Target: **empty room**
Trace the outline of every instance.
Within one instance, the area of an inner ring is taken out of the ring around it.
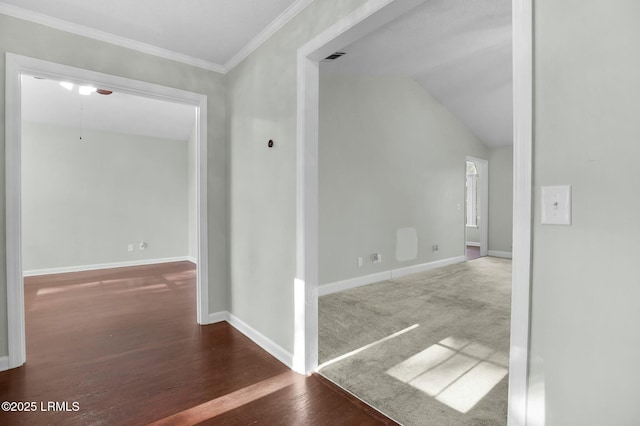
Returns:
[[[480,8],[467,2],[425,3],[320,61],[319,110],[319,372],[402,424],[421,424],[427,417],[436,424],[507,424],[507,383],[510,324],[512,203],[512,99],[511,4],[507,1],[492,3]],[[477,248],[477,256],[466,257],[471,248]]]
[[[640,375],[640,335],[628,325],[640,322],[637,250],[637,190],[638,126],[640,7],[637,1],[476,0],[280,0],[192,1],[0,0],[0,131],[2,172],[0,222],[0,423],[7,424],[505,424],[509,426],[632,425],[640,423],[637,386],[632,378]],[[192,121],[182,135],[170,135],[173,121],[165,117],[153,123],[147,109],[118,107],[129,127],[121,130],[97,109],[126,95],[189,106]],[[70,98],[72,109],[48,105],[28,88]],[[174,173],[184,176],[188,188],[177,203]],[[31,116],[39,107],[50,117],[73,111],[67,121]],[[154,132],[140,134],[133,128],[144,123]]]

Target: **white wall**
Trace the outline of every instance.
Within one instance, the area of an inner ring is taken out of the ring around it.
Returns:
[[[533,263],[530,388],[530,425],[558,426],[638,425],[640,419],[638,380],[640,373],[640,264],[638,257],[640,194],[639,190],[638,161],[640,157],[640,103],[640,24],[640,2],[633,0],[608,1],[604,0],[572,1],[539,0],[535,2],[534,101],[534,195]],[[540,194],[542,185],[571,184],[573,191],[572,226],[540,226]]]
[[[501,252],[504,254],[512,252],[513,230],[513,146],[505,146],[490,149],[488,158],[489,164],[489,208],[488,241],[488,250],[494,252]]]
[[[319,159],[319,283],[324,284],[373,273],[464,255],[465,155],[486,158],[486,148],[463,124],[411,78],[391,77],[352,76],[321,73],[320,86]],[[417,234],[417,246],[397,240],[397,230],[411,227]],[[417,250],[416,258],[399,260],[395,257],[398,243],[410,251]],[[382,254],[382,263],[372,264],[371,255],[376,252]],[[364,257],[363,267],[357,267],[357,257]],[[432,246],[438,244],[439,252],[433,252]]]
[[[228,228],[227,217],[227,202],[228,180],[227,175],[225,77],[217,73],[68,33],[0,14],[0,81],[5,81],[5,51],[73,66],[204,94],[208,96],[208,202],[209,257],[208,261],[210,306],[211,312],[228,310],[227,247]],[[7,355],[6,278],[6,262],[2,260],[0,264],[0,356]],[[0,208],[0,259],[6,258],[5,208]],[[5,195],[4,149],[0,150],[0,205],[4,203]],[[0,85],[0,117],[5,117],[5,83]],[[4,120],[0,120],[0,142],[4,146],[5,131]]]
[[[179,257],[186,257],[188,253],[187,180],[187,142],[83,129],[81,141],[78,129],[46,124],[23,122],[22,132],[23,208],[23,267],[26,272],[38,270]],[[144,251],[138,248],[141,240],[149,244]],[[134,244],[134,253],[128,252],[128,244]]]

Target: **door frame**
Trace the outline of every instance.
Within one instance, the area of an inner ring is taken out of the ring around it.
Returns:
[[[489,165],[488,160],[470,156],[466,156],[466,160],[474,162],[478,169],[478,183],[477,196],[480,200],[480,209],[479,213],[480,219],[478,226],[480,230],[480,256],[483,257],[488,255],[488,234],[489,196]],[[465,254],[466,252],[466,222],[465,224]]]
[[[21,81],[22,75],[36,75],[52,79],[71,81],[75,83],[96,85],[98,87],[108,87],[119,92],[195,106],[196,154],[196,208],[197,214],[196,225],[197,251],[197,323],[202,324],[209,324],[208,248],[207,213],[207,96],[201,94],[122,77],[83,69],[10,53],[6,53],[6,116],[5,159],[6,185],[6,262],[8,334],[8,368],[20,367],[26,360],[24,285],[22,265],[22,224],[21,149],[22,95]]]
[[[336,51],[398,17],[425,0],[369,0],[362,6],[298,49],[297,58],[297,191],[296,214],[296,274],[294,282],[294,370],[303,373],[312,373],[318,366],[318,124],[319,108],[319,61]],[[514,179],[514,197],[513,258],[508,413],[508,425],[513,426],[526,424],[529,355],[530,317],[532,206],[533,80],[533,0],[512,0],[513,49]]]

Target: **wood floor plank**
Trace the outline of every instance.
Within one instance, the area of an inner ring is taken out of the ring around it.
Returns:
[[[0,425],[100,425],[199,424],[370,425],[396,424],[326,380],[315,375],[308,377],[297,375],[225,322],[201,327],[196,324],[195,299],[195,268],[189,261],[166,264],[25,278],[27,361],[25,366],[0,373],[0,401],[36,403],[36,412],[0,412]]]

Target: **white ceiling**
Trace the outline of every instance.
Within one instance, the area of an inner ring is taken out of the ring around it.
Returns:
[[[31,76],[23,76],[22,85],[22,119],[27,121],[61,125],[81,129],[94,129],[119,133],[148,136],[186,141],[194,128],[195,120],[195,107],[176,103],[115,92],[110,95],[101,95],[95,92],[88,96],[79,95],[77,85],[71,90],[64,89],[57,81],[45,79],[37,79]]]
[[[419,82],[448,109],[462,120],[473,133],[489,146],[512,144],[511,0],[426,0],[421,6],[365,38],[345,47],[346,55],[332,63],[323,63],[323,71],[350,73],[385,74],[410,76]],[[0,12],[203,67],[225,73],[312,0],[108,0],[0,0]],[[134,97],[116,93],[110,96],[91,95],[85,102],[97,101],[91,108],[97,110],[96,127],[116,116],[116,112],[129,108],[131,115],[122,115],[124,123],[119,130],[114,122],[109,127],[115,131],[147,134],[155,126],[147,125],[145,130],[135,130],[151,120],[138,114],[138,119],[126,119],[144,108],[136,102],[150,105],[158,101]],[[45,107],[45,102],[62,102],[61,98],[46,99],[42,96],[33,104],[42,105],[38,110],[26,114],[40,117],[40,121],[51,122],[62,110],[53,106]],[[118,101],[123,101],[112,113],[100,109]],[[158,113],[144,115],[159,117],[165,108],[159,105]],[[52,116],[45,118],[47,110]],[[167,129],[163,134],[172,135]]]
[[[347,54],[334,61],[322,63],[322,72],[410,76],[416,80],[448,109],[462,120],[471,131],[488,146],[512,145],[513,120],[512,107],[512,65],[511,0],[429,0],[402,17],[360,40],[342,49]]]
[[[217,70],[224,70],[233,57],[248,45],[275,21],[281,20],[295,13],[311,1],[308,0],[105,0],[1,0],[0,12],[46,24],[104,40],[104,33],[146,44],[159,49],[146,49],[164,56],[172,56],[171,53],[178,53],[176,59]],[[110,41],[122,44],[123,40],[105,37]]]

